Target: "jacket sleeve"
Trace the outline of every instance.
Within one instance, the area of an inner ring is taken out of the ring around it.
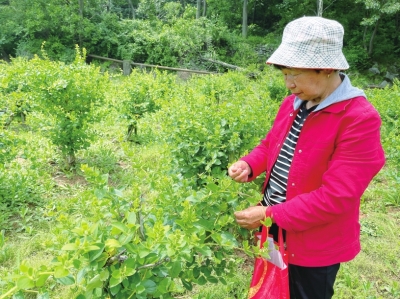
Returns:
[[[385,162],[384,154],[380,140],[380,131],[381,119],[373,107],[362,113],[353,116],[353,119],[344,125],[342,131],[337,135],[336,145],[328,162],[327,170],[323,173],[321,183],[318,188],[310,192],[300,194],[281,204],[272,207],[272,211],[275,222],[285,230],[297,232],[302,231],[337,220],[346,214],[358,215],[360,199],[370,182],[383,166]]]
[[[267,169],[267,161],[269,149],[269,140],[268,136],[270,134],[267,134],[267,136],[261,141],[259,145],[254,148],[248,155],[241,158],[241,160],[242,160],[248,163],[252,171],[252,175],[249,177],[248,182],[249,182],[255,179],[262,173]]]
[[[272,158],[276,152],[277,148],[277,144],[280,138],[274,134],[274,130],[279,129],[278,131],[287,131],[290,124],[290,120],[286,116],[293,112],[293,106],[294,96],[292,95],[286,98],[285,98],[281,106],[278,111],[271,129],[263,140],[261,140],[260,144],[253,149],[249,154],[240,159],[248,163],[252,170],[252,176],[248,179],[249,182],[253,180],[262,173],[267,170],[268,165],[270,167],[272,166],[267,164],[270,163]]]

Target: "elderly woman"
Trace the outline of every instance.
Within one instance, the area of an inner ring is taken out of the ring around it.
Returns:
[[[229,168],[228,173],[236,182],[250,182],[262,173],[267,172],[260,204],[235,213],[236,221],[242,228],[253,229],[260,227],[260,220],[264,220],[266,215],[271,217],[275,227],[281,227],[285,232],[286,245],[289,256],[289,282],[291,299],[327,299],[333,296],[333,286],[340,264],[354,258],[360,251],[360,233],[359,214],[360,198],[372,179],[384,165],[384,154],[380,140],[380,118],[376,110],[367,100],[363,91],[352,86],[348,77],[340,70],[347,70],[349,66],[342,52],[344,29],[338,22],[319,17],[302,17],[291,22],[285,27],[281,44],[267,61],[282,71],[287,89],[291,90],[291,95],[284,99],[271,129],[259,145]]]

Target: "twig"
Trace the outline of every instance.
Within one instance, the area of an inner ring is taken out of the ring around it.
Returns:
[[[123,254],[127,251],[125,249],[123,250],[114,256],[110,257],[106,262],[105,266],[109,266],[113,264],[113,263],[118,261],[119,262],[121,263],[125,261],[128,257],[125,255]]]
[[[138,270],[144,269],[151,268],[155,267],[165,262],[169,262],[170,260],[169,256],[164,258],[155,263],[149,264],[144,265],[137,268],[135,269]]]
[[[15,286],[12,288],[7,292],[0,296],[0,299],[4,299],[8,297],[9,296],[11,296],[14,292],[18,290],[18,288],[19,287]]]

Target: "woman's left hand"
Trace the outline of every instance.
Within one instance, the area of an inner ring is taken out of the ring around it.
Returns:
[[[236,222],[242,227],[250,230],[255,229],[261,226],[261,222],[260,221],[265,219],[266,217],[266,208],[268,207],[262,206],[253,206],[244,210],[236,212],[234,214],[236,218]]]

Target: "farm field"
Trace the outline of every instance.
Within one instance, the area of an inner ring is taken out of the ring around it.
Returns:
[[[105,73],[95,66],[84,64],[84,53],[77,49],[76,61],[70,65],[35,58],[29,61],[21,58],[0,66],[0,115],[3,125],[0,132],[0,298],[28,299],[151,298],[223,299],[246,298],[252,267],[252,235],[235,224],[233,212],[258,203],[262,178],[248,184],[235,184],[226,174],[227,167],[257,144],[271,125],[282,98],[287,94],[279,72],[270,67],[247,76],[246,71],[234,71],[218,75],[193,75],[183,80],[175,74],[153,70],[142,71],[134,70],[130,77],[117,73]],[[355,260],[341,266],[335,289],[334,299],[400,299],[400,140],[399,121],[400,85],[398,81],[391,88],[366,90],[367,96],[380,113],[383,121],[381,135],[387,159],[385,167],[375,178],[363,196],[360,215],[362,251]]]

